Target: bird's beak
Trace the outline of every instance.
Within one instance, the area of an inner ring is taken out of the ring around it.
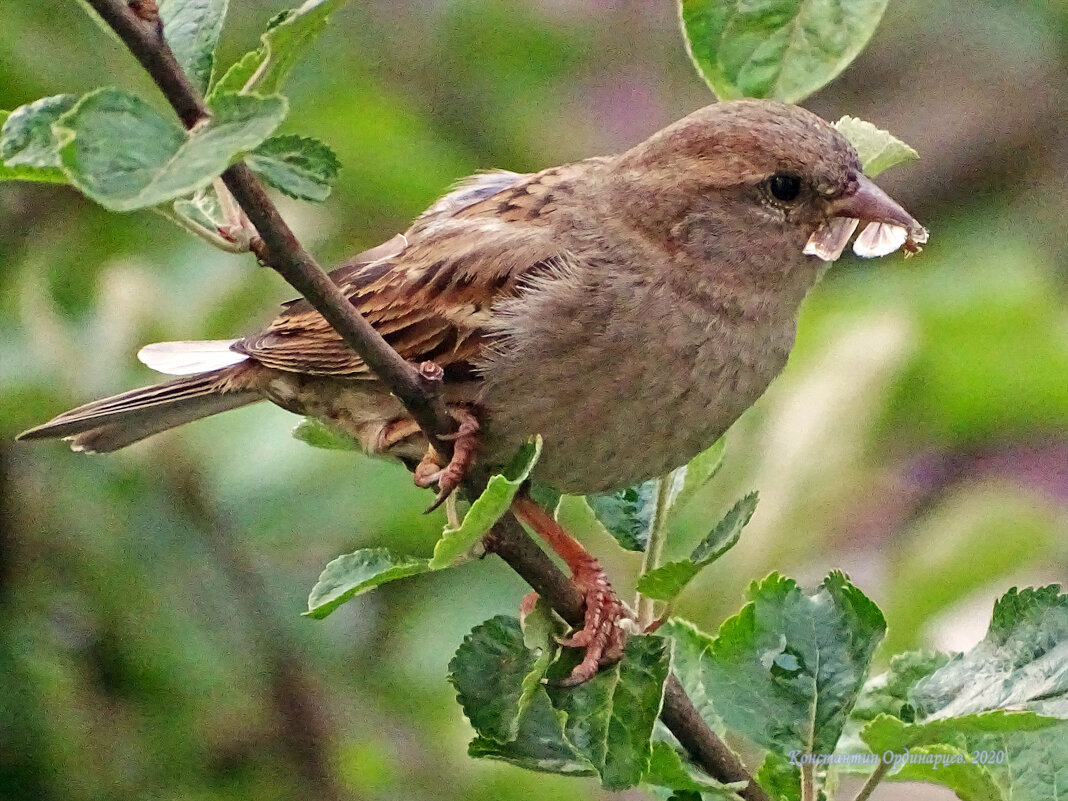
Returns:
[[[926,230],[895,201],[867,177],[861,174],[858,178],[858,188],[853,194],[839,199],[832,205],[833,216],[857,219],[862,222],[871,222],[892,225],[903,228],[916,239],[921,232],[926,237]]]
[[[803,251],[831,262],[839,257],[850,236],[860,222],[869,223],[854,244],[854,252],[863,257],[883,256],[903,246],[909,252],[915,252],[928,240],[928,232],[896,202],[866,176],[858,175],[857,191],[833,201],[830,209],[833,219],[821,226],[812,236]]]

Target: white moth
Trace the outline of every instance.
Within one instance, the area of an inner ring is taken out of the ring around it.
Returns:
[[[837,260],[843,251],[849,239],[859,224],[859,220],[851,218],[837,217],[821,225],[810,237],[803,250],[804,255],[815,255],[825,261],[831,262]]]
[[[921,228],[910,233],[905,227],[888,223],[870,222],[856,239],[853,246],[854,253],[863,258],[879,257],[890,254],[903,246],[912,253],[919,249],[915,246],[925,244],[928,238],[927,231]],[[803,249],[804,255],[815,255],[825,261],[833,261],[839,258],[852,234],[859,225],[859,220],[851,218],[835,218],[820,226],[812,235]]]
[[[854,242],[853,250],[856,255],[867,258],[884,256],[897,250],[903,245],[908,238],[908,232],[903,227],[879,222],[873,222],[868,224]]]

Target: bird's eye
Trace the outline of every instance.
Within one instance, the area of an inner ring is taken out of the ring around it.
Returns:
[[[782,202],[790,202],[796,200],[800,194],[802,185],[799,177],[789,174],[777,173],[770,178],[768,184],[769,189],[773,197]]]

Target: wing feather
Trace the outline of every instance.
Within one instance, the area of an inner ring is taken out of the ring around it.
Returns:
[[[420,216],[406,233],[357,257],[330,274],[350,301],[403,357],[417,363],[431,358],[444,368],[469,371],[489,338],[490,307],[499,300],[514,297],[534,280],[557,270],[571,258],[544,226],[544,217],[554,206],[553,197],[582,164],[527,175],[501,172],[482,174],[465,181]],[[232,348],[271,368],[308,374],[358,379],[371,377],[361,359],[345,345],[325,320],[304,299],[287,304],[284,312],[262,331],[236,343]]]

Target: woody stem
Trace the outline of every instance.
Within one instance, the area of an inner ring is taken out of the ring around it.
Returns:
[[[639,574],[643,575],[658,567],[661,561],[666,540],[667,525],[666,526],[671,480],[670,476],[662,476],[656,480],[656,497],[652,522],[651,521],[649,538]],[[635,606],[640,627],[645,631],[652,625],[656,617],[654,600],[643,596],[640,592],[636,594]]]

